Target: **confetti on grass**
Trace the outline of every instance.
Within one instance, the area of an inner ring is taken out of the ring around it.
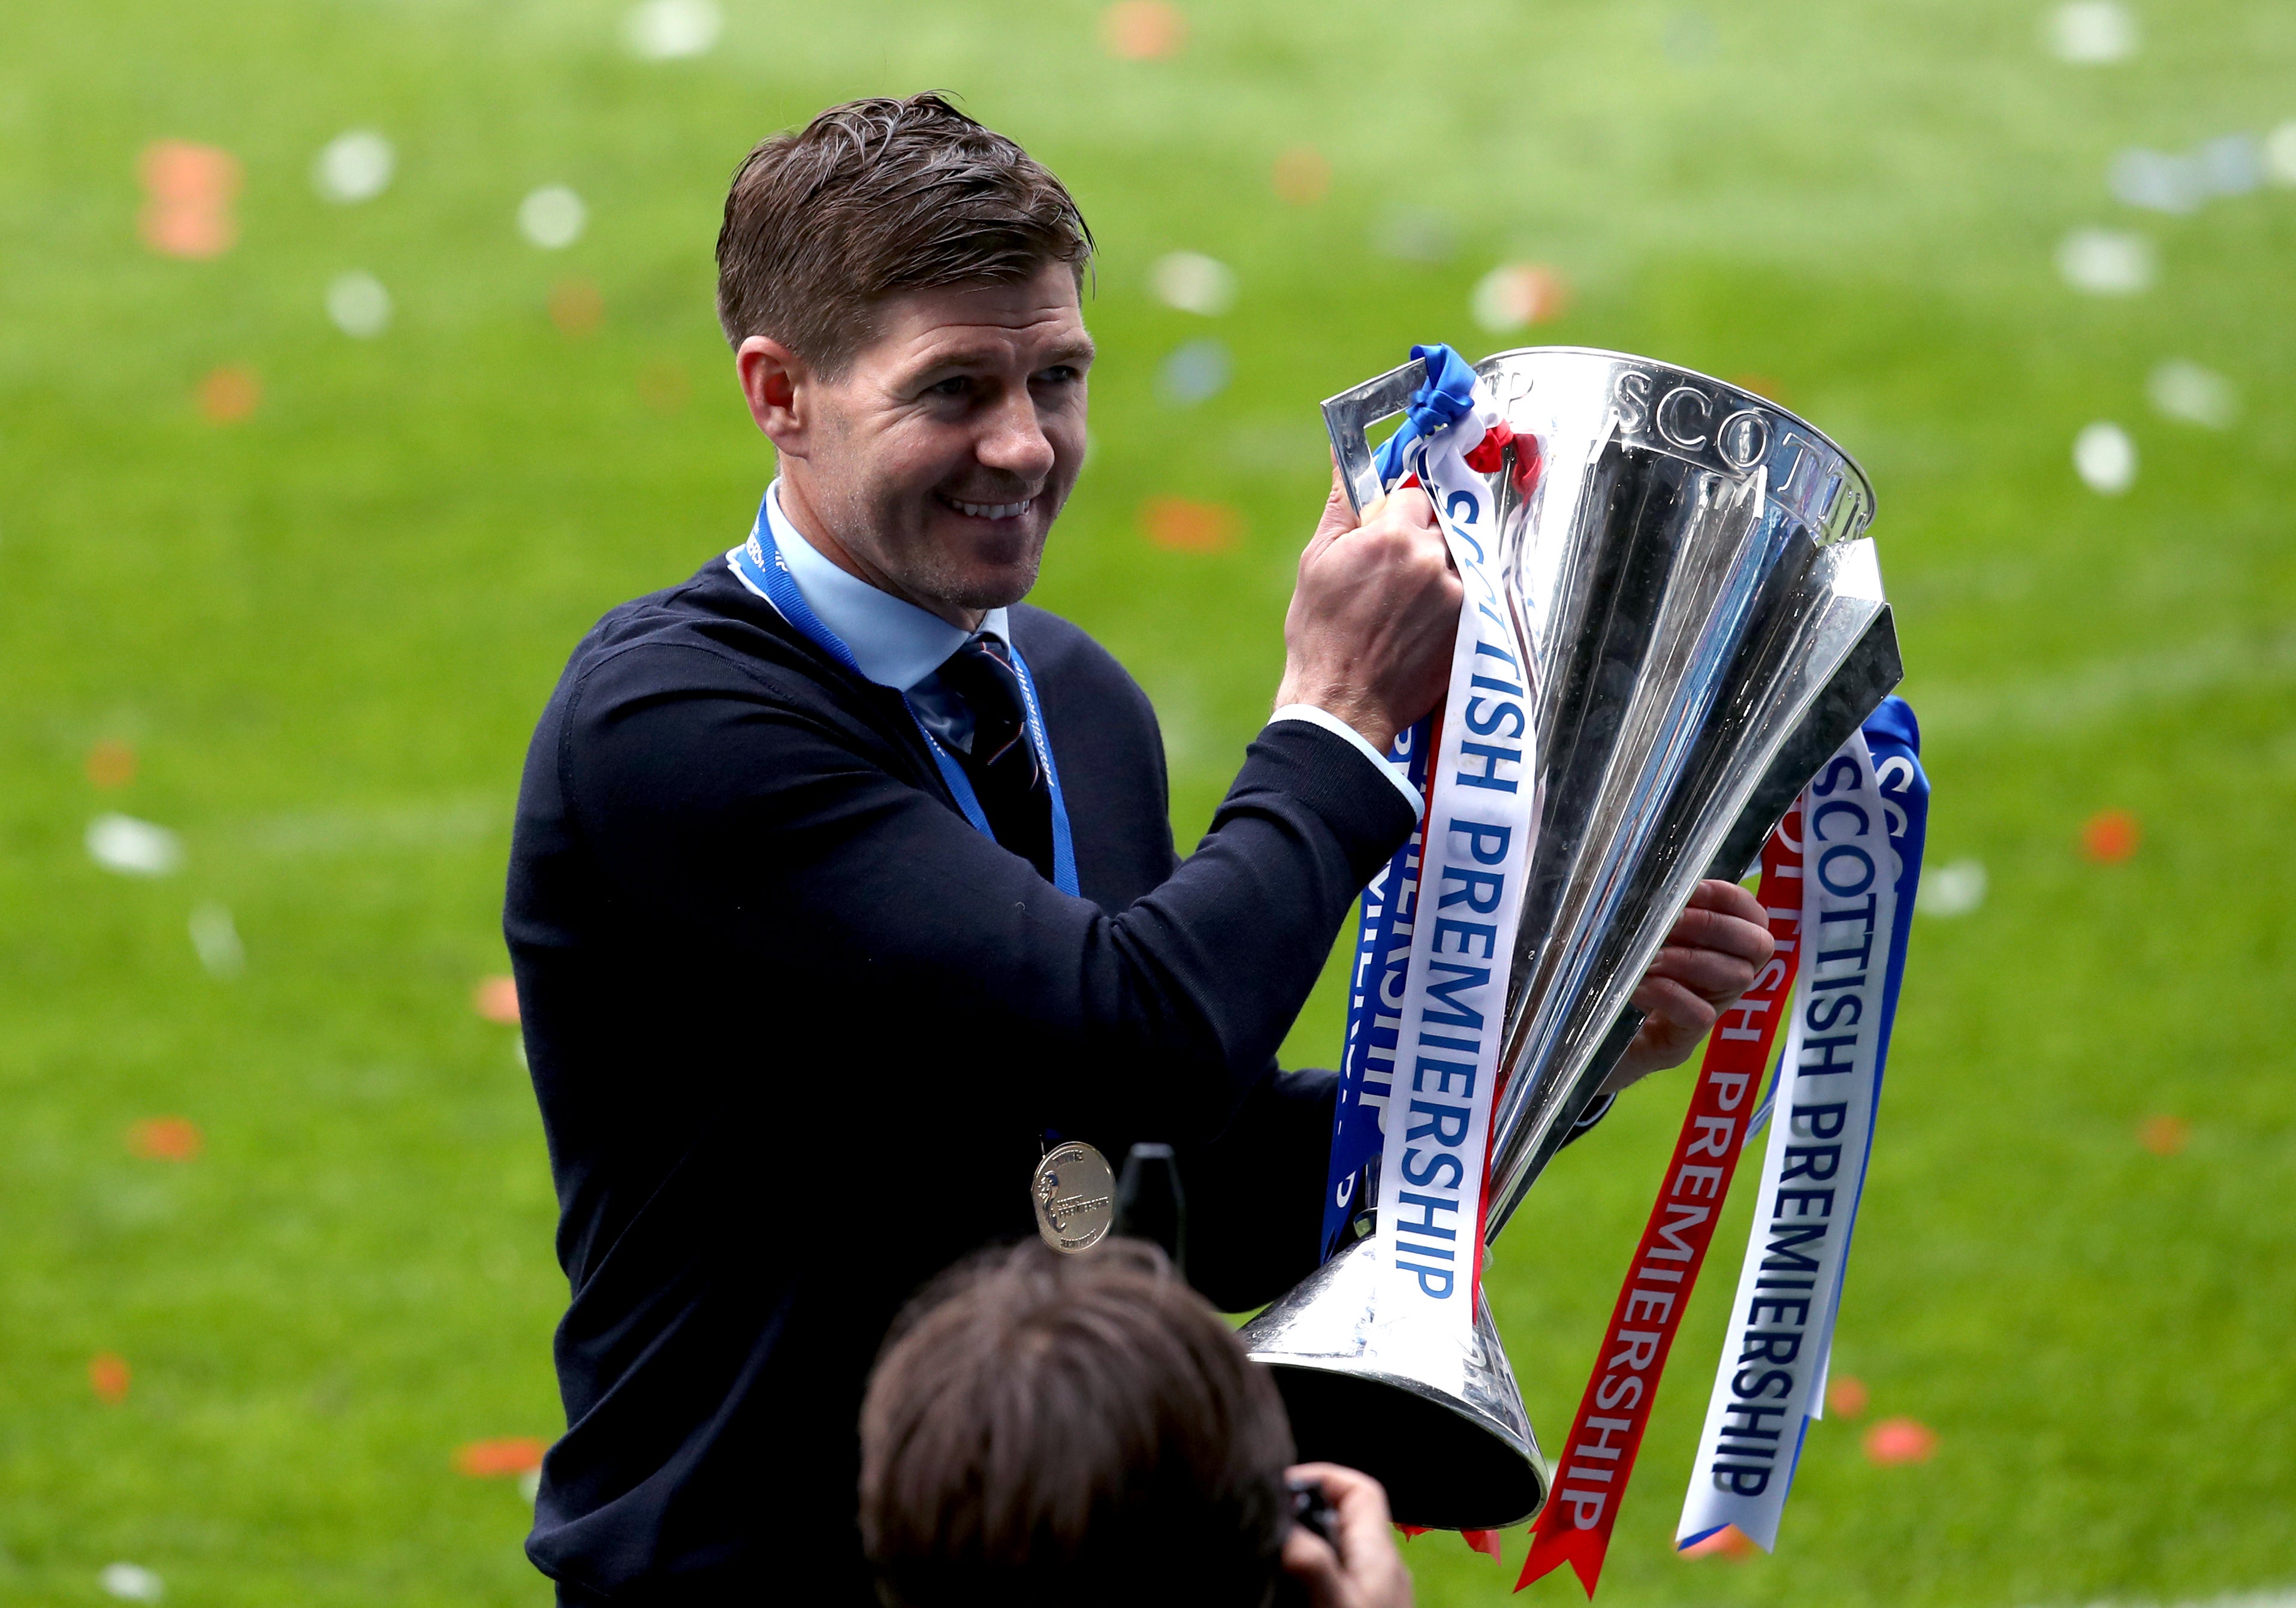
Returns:
[[[513,1437],[470,1442],[455,1449],[453,1461],[457,1472],[471,1478],[515,1478],[538,1469],[547,1445],[542,1439],[532,1437]]]
[[[516,1025],[521,1019],[519,1000],[514,979],[508,976],[492,976],[481,980],[473,991],[473,1005],[478,1013],[488,1021],[507,1025]]]
[[[1160,0],[1119,0],[1107,8],[1103,18],[1103,39],[1109,53],[1121,60],[1140,61],[1162,60],[1177,54],[1185,45],[1187,29],[1185,18],[1175,6]]]
[[[1198,252],[1178,251],[1158,258],[1150,271],[1152,290],[1158,299],[1171,308],[1205,316],[1215,316],[1226,312],[1234,303],[1237,289],[1234,273],[1221,261]]]
[[[1496,334],[1559,316],[1570,299],[1568,284],[1555,269],[1538,264],[1507,264],[1494,269],[1479,282],[1471,297],[1471,311],[1480,327]]]
[[[239,234],[233,206],[242,185],[242,168],[236,158],[222,149],[176,140],[161,140],[144,149],[138,168],[148,198],[139,221],[142,237],[149,247],[164,255],[190,259],[211,258],[229,250]]]
[[[381,334],[390,325],[395,304],[387,288],[373,274],[356,270],[337,276],[328,286],[324,301],[330,318],[342,332],[356,339],[372,339]]]
[[[390,140],[373,130],[348,130],[324,146],[315,161],[312,175],[314,187],[324,199],[342,205],[354,204],[375,198],[388,187],[395,172],[396,152]]]
[[[631,53],[641,60],[663,61],[687,59],[705,54],[716,45],[723,28],[723,16],[714,0],[648,0],[629,11],[625,26],[625,43]]]
[[[1144,536],[1154,545],[1174,551],[1204,554],[1225,551],[1235,545],[1242,521],[1234,511],[1221,505],[1168,496],[1156,496],[1146,499],[1140,507],[1137,522]]]
[[[1916,911],[1928,915],[1950,918],[1971,914],[1982,907],[1988,891],[1988,874],[1981,861],[1964,858],[1943,865],[1923,874],[1916,894]]]
[[[2073,464],[2081,480],[2099,495],[2117,496],[2126,492],[2133,485],[2137,471],[2137,452],[2132,438],[2119,424],[2107,421],[2097,421],[2085,427],[2077,436],[2072,451]]]
[[[149,1569],[128,1562],[115,1562],[104,1567],[98,1576],[99,1586],[107,1594],[116,1598],[147,1603],[159,1603],[165,1596],[164,1582],[159,1574]]]
[[[99,741],[91,747],[85,762],[86,777],[95,787],[113,789],[126,786],[135,779],[138,760],[135,751],[127,743],[112,740]]]
[[[195,1123],[181,1115],[142,1120],[131,1125],[127,1132],[127,1144],[132,1154],[145,1159],[182,1162],[194,1160],[204,1148],[203,1134]]]
[[[1159,368],[1158,389],[1164,401],[1179,406],[1192,406],[1210,398],[1226,387],[1234,366],[1227,349],[1217,340],[1205,339],[1189,342],[1174,350]]]
[[[1864,1449],[1869,1461],[1882,1467],[1927,1462],[1938,1448],[1938,1437],[1931,1429],[1911,1418],[1895,1417],[1878,1423],[1864,1438]]]
[[[201,379],[197,389],[197,405],[202,419],[219,426],[240,422],[253,414],[260,401],[260,385],[251,371],[237,365],[224,365],[212,370]]]
[[[2144,1148],[2155,1155],[2165,1157],[2180,1153],[2189,1142],[2190,1128],[2187,1120],[2176,1116],[2164,1114],[2149,1117],[2139,1127],[2139,1139]]]
[[[565,185],[548,185],[535,190],[524,198],[518,211],[519,228],[530,243],[544,250],[559,250],[570,246],[581,237],[586,225],[587,209],[579,195]]]
[[[1721,1556],[1733,1561],[1743,1561],[1756,1555],[1759,1549],[1753,1542],[1734,1525],[1727,1525],[1688,1546],[1679,1549],[1678,1556],[1687,1559]]]
[[[181,839],[173,832],[157,825],[118,813],[96,816],[86,829],[84,841],[88,854],[100,866],[121,874],[154,877],[169,875],[180,868],[184,858]]]
[[[125,1400],[130,1392],[132,1376],[129,1364],[116,1353],[104,1352],[98,1354],[89,1361],[87,1371],[90,1388],[99,1400],[109,1405],[116,1405]]]
[[[554,324],[568,338],[578,338],[594,332],[602,323],[604,310],[602,296],[595,283],[586,279],[570,279],[554,285],[548,297],[548,312]]]
[[[2083,854],[2095,864],[2112,865],[2124,863],[2134,856],[2141,843],[2141,828],[2136,816],[2127,810],[2109,809],[2092,816],[2082,827],[2080,839]]]

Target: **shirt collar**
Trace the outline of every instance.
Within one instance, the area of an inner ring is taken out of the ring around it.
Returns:
[[[778,478],[769,487],[765,504],[773,535],[798,590],[824,625],[845,644],[864,676],[872,682],[905,693],[928,678],[973,635],[848,572],[820,553],[789,520],[780,504]],[[1006,608],[988,611],[980,629],[1010,644]]]

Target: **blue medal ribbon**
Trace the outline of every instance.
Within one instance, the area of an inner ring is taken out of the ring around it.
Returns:
[[[849,649],[816,614],[799,588],[778,546],[764,502],[747,540],[727,555],[733,566],[798,630],[856,677],[868,680]],[[1070,897],[1080,897],[1071,832],[1061,783],[1033,679],[1016,642],[1004,643],[1021,690],[1029,738],[1046,779],[1049,791],[1054,886]],[[975,830],[995,841],[995,834],[964,768],[923,724],[904,693],[903,700],[962,815]]]

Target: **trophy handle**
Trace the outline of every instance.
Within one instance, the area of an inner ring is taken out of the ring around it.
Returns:
[[[1425,360],[1414,357],[1406,364],[1324,400],[1321,407],[1346,491],[1356,514],[1382,493],[1374,453],[1367,432],[1382,421],[1406,412],[1413,393],[1427,381]]]

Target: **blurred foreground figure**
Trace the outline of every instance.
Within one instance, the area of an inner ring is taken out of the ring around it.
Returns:
[[[577,647],[529,750],[504,914],[530,1066],[550,1144],[571,1301],[554,1346],[569,1431],[546,1456],[529,1551],[570,1604],[871,1601],[855,1517],[856,1419],[867,1369],[894,1315],[923,1281],[985,1243],[1040,1231],[1073,1249],[1107,1228],[1108,1165],[1140,1140],[1173,1144],[1191,1212],[1189,1275],[1222,1308],[1259,1305],[1314,1268],[1333,1102],[1329,1074],[1279,1072],[1274,1059],[1360,888],[1412,831],[1420,803],[1380,755],[1443,694],[1461,593],[1423,493],[1399,493],[1357,521],[1336,490],[1300,561],[1275,709],[1193,857],[1174,851],[1160,734],[1139,687],[1079,628],[1021,603],[1084,458],[1091,344],[1078,297],[1092,241],[1066,190],[1018,147],[929,96],[846,104],[755,149],[735,176],[718,244],[719,310],[749,407],[780,464],[750,529],[696,535],[717,553],[686,582],[611,611]],[[1686,1054],[1713,1010],[1690,992],[1654,1018],[1644,1070]],[[1734,998],[1754,968],[1719,952],[1685,948],[1721,967],[1694,992]]]
[[[1143,1242],[1117,1239],[1072,1258],[1035,1243],[964,1266],[905,1315],[871,1379],[861,1418],[863,1538],[887,1608],[973,1608],[973,1604],[1092,1604],[1109,1608],[1262,1608],[1279,1600],[1325,1608],[1409,1608],[1412,1596],[1377,1482],[1325,1464],[1288,1469],[1293,1445],[1280,1399],[1266,1371],[1248,1361],[1233,1331]],[[1331,1542],[1294,1520],[1294,1486],[1321,1489]]]

